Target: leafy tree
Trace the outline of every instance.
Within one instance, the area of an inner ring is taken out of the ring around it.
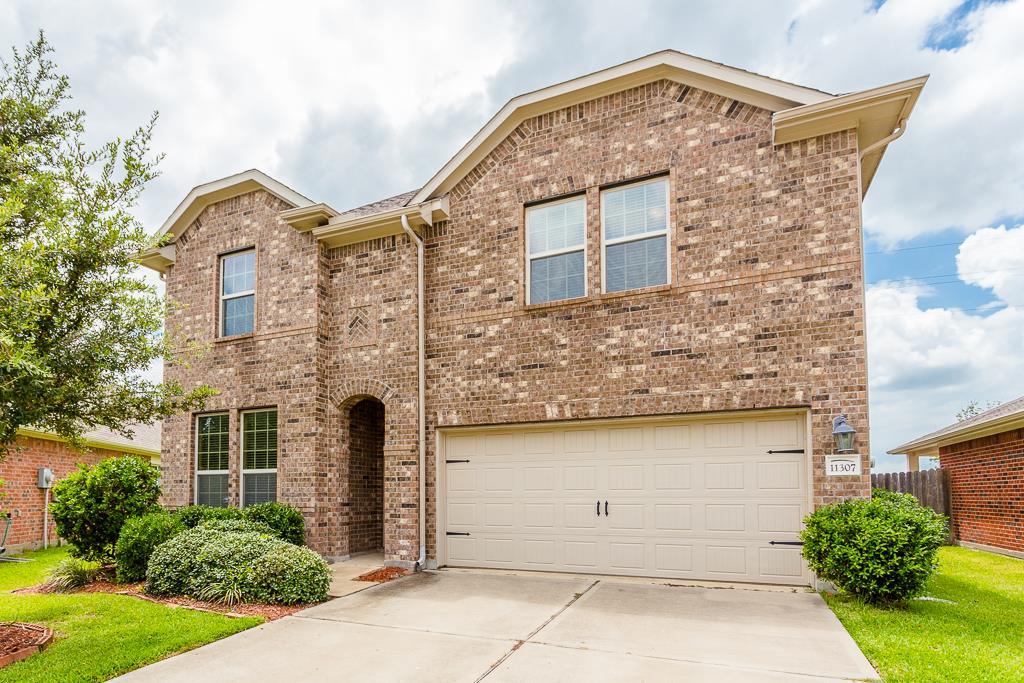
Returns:
[[[149,145],[157,114],[125,139],[117,138],[92,150],[84,143],[85,119],[83,111],[72,109],[69,80],[49,57],[53,51],[41,31],[38,38],[8,61],[0,60],[0,458],[16,436],[17,428],[27,426],[51,431],[80,446],[82,433],[100,424],[128,436],[131,423],[146,422],[200,406],[213,390],[203,386],[187,391],[175,383],[154,383],[140,377],[153,360],[170,356],[170,341],[161,331],[166,306],[154,287],[144,282],[134,258],[155,243],[131,212],[146,184],[156,176],[160,157],[149,155]]]
[[[1000,401],[990,401],[986,404],[985,408],[981,408],[978,401],[972,400],[965,406],[961,410],[956,413],[956,418],[957,422],[962,422],[1000,405]]]

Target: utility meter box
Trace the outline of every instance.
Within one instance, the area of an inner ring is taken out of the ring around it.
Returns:
[[[38,478],[37,486],[41,489],[49,489],[53,486],[54,478],[53,471],[49,468],[39,468],[37,472]]]

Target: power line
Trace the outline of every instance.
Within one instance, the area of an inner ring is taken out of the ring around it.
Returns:
[[[883,282],[891,282],[895,283],[908,282],[923,282],[927,284],[950,284],[963,281],[959,278],[970,275],[995,274],[1020,273],[1024,273],[1024,267],[1020,268],[1010,268],[990,270],[975,271],[971,271],[960,273],[948,273],[924,276],[912,277],[905,277],[876,280],[865,283],[868,284],[877,284]],[[959,279],[946,282],[927,282],[928,280],[946,278],[952,277]]]
[[[927,249],[951,246],[958,246],[962,244],[962,242],[950,242],[948,243],[939,243],[909,247],[886,250],[881,250],[865,252],[865,255],[871,255],[888,254],[896,252],[901,252],[915,250]]]

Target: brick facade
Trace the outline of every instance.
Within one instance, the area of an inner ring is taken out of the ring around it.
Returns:
[[[814,505],[869,493],[867,387],[857,138],[852,129],[777,147],[771,143],[771,112],[670,81],[657,81],[524,121],[449,193],[449,219],[426,230],[426,367],[428,555],[434,556],[434,447],[438,427],[788,407],[810,408]],[[279,410],[279,499],[300,507],[310,525],[310,545],[324,554],[345,556],[364,543],[356,515],[354,409],[365,396],[383,403],[384,550],[389,561],[414,561],[418,548],[416,249],[406,236],[385,237],[331,249],[279,219],[283,204],[268,192],[257,191],[209,206],[178,239],[176,262],[167,275],[167,295],[178,304],[167,320],[170,332],[207,348],[188,363],[166,367],[165,376],[191,386],[204,381],[221,390],[208,409],[230,412],[232,429],[232,500],[237,502],[238,410],[274,405]],[[668,174],[670,193],[670,284],[641,291],[601,294],[600,187],[654,174]],[[588,297],[529,307],[524,290],[524,203],[572,193],[586,195]],[[218,254],[254,245],[257,252],[256,332],[240,339],[215,340]],[[193,418],[182,415],[164,423],[163,456],[166,503],[183,506],[194,498]],[[824,456],[832,452],[831,417],[843,411],[856,426],[864,476],[825,478]]]
[[[104,449],[91,449],[85,452],[75,450],[62,441],[33,437],[19,436],[3,461],[0,461],[0,477],[5,483],[0,493],[7,494],[0,501],[0,509],[12,514],[12,525],[7,544],[9,550],[41,547],[43,539],[43,526],[45,491],[37,486],[39,468],[48,467],[53,471],[56,481],[76,470],[79,463],[93,465],[104,459],[120,455],[120,453]],[[50,543],[55,543],[58,537],[51,516],[49,534]],[[6,525],[6,520],[0,520],[0,524]]]
[[[953,530],[958,540],[1024,552],[1024,429],[1017,429],[940,448],[940,461],[942,468],[948,472],[951,494]]]

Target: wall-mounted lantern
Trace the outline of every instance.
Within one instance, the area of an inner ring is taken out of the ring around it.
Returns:
[[[833,428],[832,432],[837,453],[849,453],[854,451],[854,440],[856,432],[847,422],[845,415],[839,415],[833,419]]]

